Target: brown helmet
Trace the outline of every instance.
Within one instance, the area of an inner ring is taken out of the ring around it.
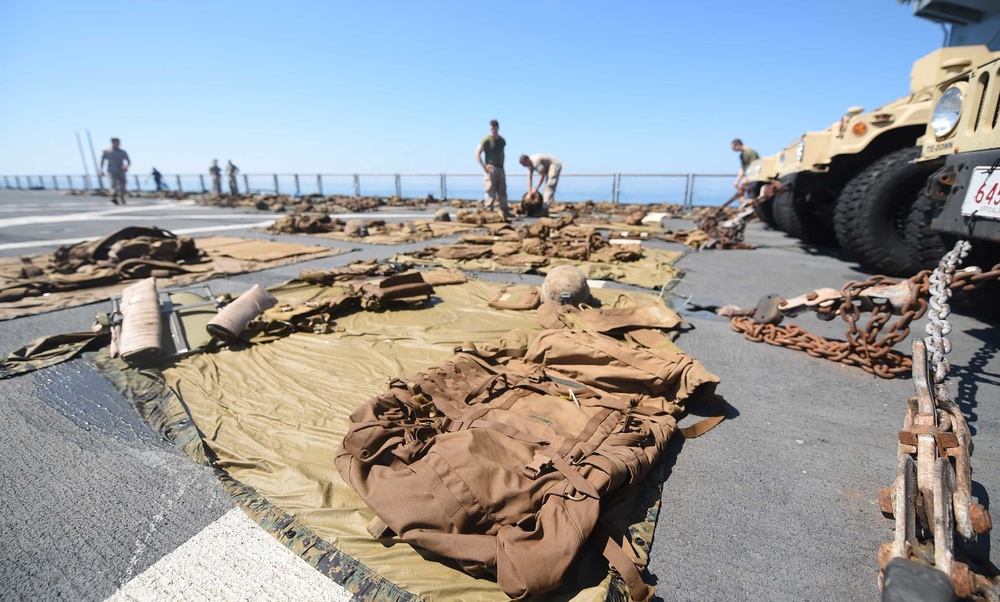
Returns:
[[[567,304],[578,305],[591,299],[590,289],[585,276],[579,268],[571,265],[560,265],[553,268],[546,276],[541,288],[541,296],[543,302],[558,304]]]
[[[347,221],[344,227],[344,231],[348,236],[357,237],[364,237],[368,235],[367,226],[363,220],[357,219],[352,219]]]

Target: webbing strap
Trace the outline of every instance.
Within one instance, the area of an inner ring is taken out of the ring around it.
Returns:
[[[581,474],[575,467],[571,465],[554,451],[549,448],[544,448],[539,453],[549,457],[552,461],[553,467],[560,472],[579,493],[595,499],[600,499],[596,487]]]
[[[467,527],[473,523],[473,519],[459,500],[434,469],[428,466],[423,462],[415,462],[408,465],[410,469],[430,483],[429,492],[441,506],[455,526],[461,531],[465,531]]]
[[[717,415],[719,416],[708,417],[690,426],[679,429],[679,432],[687,439],[695,438],[701,435],[715,427],[725,419],[725,415]]]
[[[603,552],[604,556],[627,584],[633,602],[649,602],[653,597],[653,588],[644,582],[638,569],[627,553],[613,539],[602,526],[598,525],[598,530],[604,535],[606,540]]]
[[[567,438],[558,451],[559,455],[563,456],[570,452],[576,444],[588,441],[593,436],[597,429],[614,410],[602,408],[589,420],[580,434],[575,437]]]
[[[492,410],[505,410],[510,408],[517,401],[531,392],[525,389],[518,388],[508,391],[509,394],[502,404],[480,404],[472,407],[460,416],[454,430],[462,430],[469,427],[471,424]]]

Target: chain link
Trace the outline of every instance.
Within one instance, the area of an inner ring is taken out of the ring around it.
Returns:
[[[862,326],[859,293],[873,287],[895,285],[900,283],[885,276],[878,275],[861,282],[848,282],[841,290],[843,298],[841,302],[815,308],[819,319],[829,320],[839,317],[847,323],[846,341],[831,340],[810,333],[795,325],[756,324],[749,316],[736,315],[731,319],[732,328],[750,340],[804,351],[810,355],[858,367],[877,376],[888,379],[911,374],[912,364],[910,357],[892,348],[909,337],[911,321],[921,318],[929,310],[928,296],[933,282],[931,270],[923,270],[909,279],[911,293],[895,321],[891,319],[896,312],[887,300],[872,305],[869,319]],[[958,261],[968,253],[967,248],[963,254],[960,250],[954,257],[946,256],[945,263],[951,276],[950,284],[938,282],[937,287],[944,286],[949,292],[974,290],[991,280],[1000,280],[1000,263],[987,272],[975,267],[957,270]],[[939,292],[936,299],[938,320],[945,318],[951,312],[943,293]]]

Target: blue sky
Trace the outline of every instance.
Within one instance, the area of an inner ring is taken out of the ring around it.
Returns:
[[[0,174],[82,174],[74,133],[90,130],[99,153],[110,136],[119,136],[140,174],[154,165],[165,173],[203,173],[212,159],[233,160],[246,173],[477,172],[473,151],[495,116],[508,143],[508,170],[516,169],[516,155],[547,152],[563,160],[567,172],[735,173],[737,159],[727,145],[736,136],[763,154],[773,154],[803,131],[826,128],[851,104],[872,108],[907,93],[911,62],[942,45],[943,31],[894,0],[782,0],[751,2],[600,2],[557,0],[493,2],[61,2],[2,0],[0,8]]]

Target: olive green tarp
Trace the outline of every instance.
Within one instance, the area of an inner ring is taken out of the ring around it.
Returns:
[[[384,391],[390,378],[415,373],[448,357],[465,341],[523,344],[541,330],[534,312],[491,309],[486,302],[498,293],[500,285],[472,280],[464,284],[436,288],[434,303],[424,309],[378,313],[360,312],[337,319],[338,332],[323,335],[298,333],[269,343],[187,357],[161,370],[127,370],[122,363],[105,357],[98,362],[106,376],[128,396],[151,425],[201,461],[212,460],[223,483],[241,506],[281,542],[364,599],[507,600],[494,581],[473,578],[442,558],[400,542],[388,546],[372,538],[366,528],[373,516],[359,496],[341,479],[332,460],[347,430],[349,414],[367,399]],[[544,598],[550,600],[627,600],[627,590],[620,578],[609,571],[599,549],[582,556],[564,589]],[[621,493],[615,514],[633,535],[636,547],[647,555],[658,513],[663,470],[660,466],[635,490]],[[328,295],[329,288],[295,281],[270,289],[282,303],[295,304]],[[632,305],[650,300],[651,296],[606,290],[594,291],[605,306]]]
[[[189,266],[193,272],[157,280],[161,288],[188,285],[221,276],[257,271],[309,260],[341,254],[349,251],[291,243],[217,236],[195,238],[196,245],[209,256],[210,261]],[[0,303],[0,320],[4,320],[78,306],[108,299],[135,281],[127,280],[110,285],[53,292],[44,295],[24,297],[15,301]],[[23,264],[19,258],[0,259],[0,282],[16,280]],[[49,255],[43,254],[30,258],[37,264],[44,264]]]
[[[526,273],[531,272],[545,274],[558,265],[572,265],[578,267],[589,280],[610,280],[651,289],[670,288],[669,284],[679,278],[683,271],[673,266],[683,256],[684,252],[647,248],[643,246],[641,258],[637,261],[612,263],[606,262],[581,261],[562,258],[548,258],[546,265],[534,268],[526,267],[515,267],[510,265],[519,255],[508,256],[503,264],[487,257],[478,259],[460,260],[399,254],[395,255],[391,261],[398,262],[411,262],[416,265],[456,268],[468,271]]]
[[[299,232],[283,232],[270,229],[265,230],[271,233],[291,234],[369,244],[384,245],[397,245],[425,241],[480,229],[480,225],[455,222],[441,222],[430,220],[421,220],[405,223],[410,227],[404,230],[396,228],[399,224],[388,223],[386,227],[368,226],[368,233],[365,237],[352,236],[342,232],[321,232],[317,233]]]

